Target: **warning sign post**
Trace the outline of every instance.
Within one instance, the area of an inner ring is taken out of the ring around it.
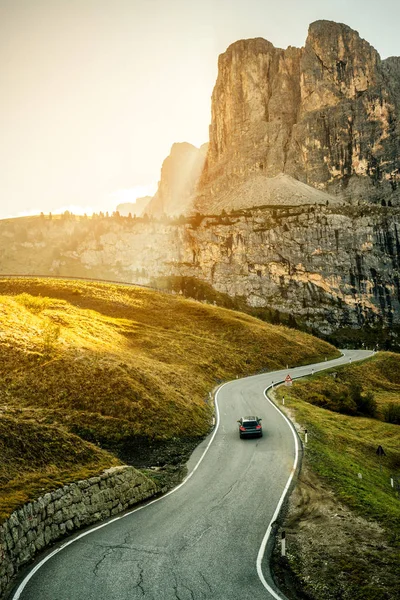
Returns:
[[[285,379],[285,385],[287,386],[291,386],[293,381],[290,375],[288,374]]]

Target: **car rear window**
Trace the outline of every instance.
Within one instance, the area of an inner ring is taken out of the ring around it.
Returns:
[[[246,421],[242,423],[245,428],[252,428],[257,426],[258,424],[258,422],[256,421]]]

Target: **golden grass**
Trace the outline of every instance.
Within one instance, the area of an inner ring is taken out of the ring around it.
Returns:
[[[58,428],[48,426],[23,418],[23,414],[13,411],[0,414],[0,489],[0,522],[6,518],[15,508],[61,485],[97,474],[104,469],[114,465],[120,464],[117,458],[74,435],[64,432]]]
[[[30,461],[20,445],[12,442],[12,435],[24,439],[18,432],[19,423],[35,431],[52,431],[55,439],[75,433],[88,440],[112,449],[137,437],[156,440],[203,436],[209,429],[213,407],[207,401],[208,393],[219,381],[268,369],[311,362],[338,355],[336,349],[322,341],[297,331],[264,323],[244,314],[136,287],[56,280],[2,278],[0,284],[0,423],[11,418],[8,436],[3,433],[6,446],[13,449],[14,457],[10,455],[1,476],[13,489],[11,496],[17,498],[19,493],[31,495],[33,473],[40,479],[52,476],[62,481],[80,471],[105,468],[115,460],[110,454],[89,453],[76,460],[70,446],[53,445],[54,457],[44,452],[43,456],[48,457],[43,465]],[[41,455],[41,446],[46,449],[47,437],[36,435],[37,444],[30,454]]]

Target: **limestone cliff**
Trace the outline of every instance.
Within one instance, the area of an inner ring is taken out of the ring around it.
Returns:
[[[280,49],[263,39],[242,40],[233,44],[219,57],[217,81],[213,93],[209,148],[196,199],[196,209],[205,214],[215,207],[229,209],[229,203],[239,186],[258,177],[269,178],[284,173],[314,188],[328,192],[342,200],[398,201],[400,176],[400,59],[395,57],[382,61],[377,51],[356,32],[345,25],[327,21],[318,21],[310,25],[305,47]]]
[[[0,273],[12,273],[92,277],[144,284],[151,284],[167,277],[192,277],[205,282],[215,290],[241,300],[251,307],[264,307],[291,315],[326,335],[344,326],[356,328],[368,324],[380,323],[389,327],[400,324],[400,209],[371,206],[344,207],[320,206],[288,207],[239,211],[226,216],[200,217],[184,223],[156,220],[109,218],[98,220],[52,220],[35,218],[0,221]]]
[[[207,144],[205,144],[199,149],[188,143],[174,143],[171,149],[170,155],[164,160],[161,171],[161,177],[156,194],[146,207],[146,211],[149,215],[156,216],[166,215],[173,216],[177,216],[186,212],[193,199],[195,188],[202,171],[207,150]]]

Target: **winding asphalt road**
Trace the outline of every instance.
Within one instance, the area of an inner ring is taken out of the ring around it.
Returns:
[[[266,560],[263,556],[267,527],[276,517],[276,511],[293,472],[294,462],[297,456],[297,441],[289,423],[263,394],[267,387],[284,379],[289,371],[285,370],[236,380],[223,385],[218,391],[216,400],[219,416],[213,435],[197,448],[188,465],[192,475],[171,493],[110,522],[79,534],[59,551],[36,564],[37,570],[29,573],[13,593],[13,600],[264,600],[282,598],[265,573]],[[256,414],[263,418],[264,438],[239,440],[236,419],[247,414]],[[293,378],[329,367],[366,358],[373,353],[366,351],[346,351],[346,355],[336,360],[289,370]]]

